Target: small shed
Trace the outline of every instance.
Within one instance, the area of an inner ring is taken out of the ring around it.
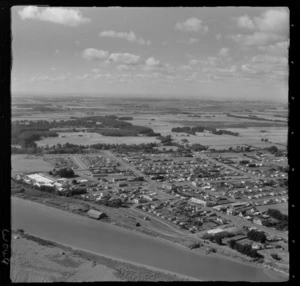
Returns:
[[[90,209],[87,213],[89,217],[96,219],[100,219],[106,217],[106,214],[102,212],[100,212],[96,210]]]

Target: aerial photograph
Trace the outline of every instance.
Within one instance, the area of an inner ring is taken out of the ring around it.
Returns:
[[[288,216],[288,145],[290,9],[285,7],[104,7],[12,6],[11,11],[12,62],[11,73],[11,178],[11,239],[10,282],[80,282],[113,281],[127,282],[142,281],[222,281],[277,282],[289,281],[290,266]]]

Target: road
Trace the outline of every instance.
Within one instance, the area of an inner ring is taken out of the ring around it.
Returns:
[[[88,168],[81,160],[79,156],[71,156],[70,158],[77,164],[81,171],[86,170],[88,170]]]
[[[251,227],[256,227],[256,228],[264,231],[269,234],[284,238],[284,239],[288,239],[288,235],[286,233],[279,231],[266,227],[255,224],[243,218],[235,216],[225,214],[221,212],[218,212],[219,215],[229,220],[236,225],[240,227],[244,226]],[[117,161],[122,165],[131,170],[137,175],[139,176],[143,176],[150,186],[156,190],[158,191],[160,190],[157,190],[159,186],[156,182],[152,181],[148,176],[146,176],[141,172],[126,162],[116,156],[109,151],[104,151],[106,155],[111,157]],[[204,157],[215,163],[217,163],[223,165],[227,168],[232,169],[235,171],[237,171],[236,169],[227,165],[207,156]],[[214,192],[209,191],[205,190],[208,194],[215,195]],[[207,207],[203,209],[211,210],[215,211],[214,209]],[[251,176],[257,179],[257,176],[251,175],[252,174],[248,174],[246,175]],[[163,221],[159,219],[158,219],[161,223]]]
[[[237,172],[244,176],[249,177],[251,177],[253,179],[258,180],[262,178],[262,176],[259,176],[245,172],[239,169],[229,165],[221,162],[217,160],[216,159],[206,155],[201,154],[200,159],[201,157],[206,159],[213,163],[221,165],[235,172]]]
[[[130,170],[135,173],[136,176],[139,176],[144,177],[145,180],[148,184],[148,190],[154,191],[164,197],[168,197],[169,195],[164,192],[158,189],[160,188],[162,184],[154,181],[146,175],[144,174],[133,166],[126,162],[122,159],[113,154],[112,152],[108,151],[103,151],[104,154],[109,157],[115,160],[120,163],[120,165]]]
[[[144,216],[150,217],[150,218],[159,222],[163,224],[169,228],[177,233],[178,233],[185,236],[188,234],[186,233],[181,231],[167,223],[162,220],[155,217],[154,215],[140,211],[134,207],[131,207],[131,210],[135,212],[143,215]]]

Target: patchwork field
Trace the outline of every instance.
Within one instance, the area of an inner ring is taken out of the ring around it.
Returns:
[[[190,135],[183,133],[173,133],[174,141],[177,142],[182,142],[185,138],[190,143],[194,144],[197,143],[216,149],[220,149],[239,146],[244,145],[249,145],[260,148],[265,148],[270,146],[275,145],[280,149],[284,149],[286,147],[283,145],[278,145],[272,141],[272,143],[268,142],[264,142],[260,141],[261,137],[257,138],[254,138],[250,136],[245,136],[243,135],[238,137],[229,135],[216,135],[206,132],[201,133],[196,133],[196,135]],[[239,129],[234,129],[235,132],[239,132]],[[229,130],[233,130],[233,129],[227,129]]]
[[[109,97],[101,97],[97,98],[89,97],[85,98],[84,103],[80,97],[66,98],[61,97],[56,100],[44,98],[38,100],[20,98],[13,103],[14,111],[22,112],[18,115],[13,115],[13,120],[55,120],[62,120],[77,117],[100,115],[132,116],[133,120],[127,121],[134,125],[149,127],[155,132],[164,136],[172,135],[175,142],[181,143],[184,138],[190,143],[199,143],[217,149],[221,149],[245,145],[249,145],[260,148],[269,147],[273,145],[285,150],[287,143],[287,124],[276,122],[247,119],[247,115],[255,115],[262,118],[280,120],[285,121],[288,114],[288,108],[283,105],[259,102],[218,101],[208,100],[187,99],[183,100],[179,99],[139,98],[129,98],[124,99]],[[93,133],[65,133],[58,133],[62,136],[55,138],[48,138],[37,142],[38,146],[42,146],[69,143],[86,145],[99,143],[116,144],[135,144],[155,142],[159,142],[155,137],[123,137],[105,136]],[[207,133],[199,133],[195,136],[170,132],[173,127],[196,126],[211,127],[219,129],[225,129],[240,133],[239,137],[227,135],[215,135]],[[238,118],[227,116],[228,113],[239,115],[246,118]],[[55,110],[42,112],[42,109],[47,107]],[[267,138],[269,142],[260,141]]]
[[[245,129],[239,128],[228,128],[228,130],[235,132],[239,132],[240,134],[243,138],[247,138],[247,140],[256,140],[260,141],[261,139],[262,138],[267,139],[273,143],[275,143],[287,145],[288,129],[283,127],[278,127],[258,128],[253,127],[249,128],[243,128]]]

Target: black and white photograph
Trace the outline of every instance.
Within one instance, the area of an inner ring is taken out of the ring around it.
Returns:
[[[289,223],[289,162],[288,158],[290,11],[288,7],[223,6],[209,7],[127,7],[35,6],[11,6],[11,145],[10,199],[11,203],[11,242],[10,279],[12,283],[53,282],[218,281],[281,282],[290,280]]]

